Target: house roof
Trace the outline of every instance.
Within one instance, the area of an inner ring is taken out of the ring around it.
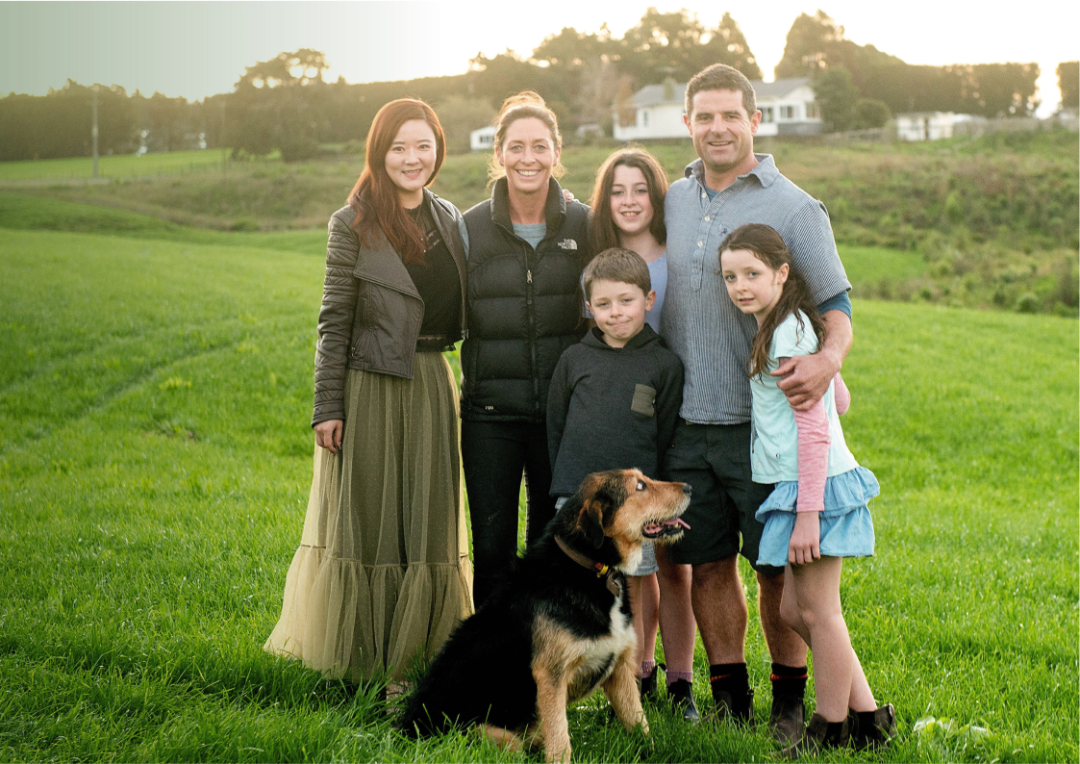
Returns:
[[[676,103],[682,105],[685,101],[685,94],[688,83],[662,83],[646,86],[635,93],[631,98],[633,105],[638,108],[668,103]],[[759,101],[770,100],[781,98],[802,86],[810,83],[810,77],[787,78],[769,82],[759,80],[750,82]],[[668,90],[667,96],[664,90]]]

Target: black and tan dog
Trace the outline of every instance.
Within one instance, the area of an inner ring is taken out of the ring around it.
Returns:
[[[401,725],[406,734],[433,734],[454,725],[481,725],[486,736],[513,750],[543,743],[548,761],[570,761],[570,745],[566,706],[603,688],[621,723],[629,730],[639,724],[648,731],[635,680],[635,640],[624,574],[639,564],[644,539],[665,543],[678,539],[688,526],[678,518],[689,504],[689,485],[652,481],[636,469],[591,474],[509,573],[505,582],[476,613],[457,627],[409,698]]]

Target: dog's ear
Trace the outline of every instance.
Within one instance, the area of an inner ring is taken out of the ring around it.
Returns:
[[[598,548],[603,544],[604,538],[603,520],[604,514],[604,502],[597,495],[585,501],[579,516],[577,526],[591,544]]]

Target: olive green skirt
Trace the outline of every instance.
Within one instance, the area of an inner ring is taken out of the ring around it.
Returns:
[[[264,646],[267,651],[300,659],[310,668],[356,682],[378,676],[399,682],[417,657],[433,656],[460,620],[472,613],[472,570],[468,550],[460,474],[458,396],[450,368],[440,352],[416,353],[413,380],[353,370],[347,373],[343,446],[337,455],[316,446],[313,478],[301,542],[287,574],[281,617]]]

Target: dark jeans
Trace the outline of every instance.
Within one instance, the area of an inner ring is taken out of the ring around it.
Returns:
[[[552,475],[548,452],[546,425],[510,422],[480,422],[464,420],[461,429],[461,450],[472,530],[475,607],[479,607],[497,586],[517,552],[518,505],[522,476],[524,471],[527,499],[526,541],[529,545],[538,538],[555,514],[555,500],[549,494]]]

